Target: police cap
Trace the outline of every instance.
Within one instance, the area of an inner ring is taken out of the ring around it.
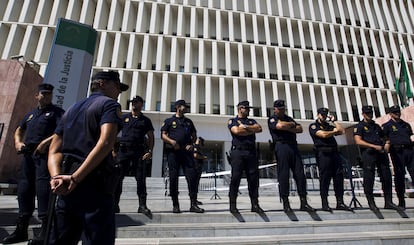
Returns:
[[[328,115],[329,109],[327,108],[319,108],[317,111],[317,113],[325,116]]]
[[[368,114],[373,113],[373,107],[368,105],[366,105],[362,107],[362,112]]]
[[[391,106],[389,109],[389,112],[392,113],[400,113],[401,111],[399,106],[397,105],[393,105],[395,106]]]
[[[175,103],[175,107],[182,106],[188,107],[185,101],[186,100],[180,99],[182,100],[177,100]]]
[[[283,100],[278,100],[274,101],[274,107],[280,109],[284,109],[285,107],[285,101]]]
[[[144,103],[144,101],[142,97],[138,96],[137,96],[132,99],[128,100],[128,102],[137,103],[139,102]]]
[[[126,84],[120,82],[119,73],[116,71],[112,71],[101,71],[92,76],[92,80],[96,80],[100,79],[113,81],[117,82],[120,86],[121,91],[125,91],[129,89],[129,86]]]
[[[38,88],[38,92],[53,92],[54,86],[50,84],[46,83],[43,83],[39,85]]]
[[[242,101],[238,103],[237,107],[252,108],[249,103],[249,101]]]

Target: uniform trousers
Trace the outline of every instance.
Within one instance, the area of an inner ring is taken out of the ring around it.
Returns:
[[[306,187],[306,178],[304,172],[302,160],[298,149],[297,144],[293,144],[275,143],[275,153],[277,165],[279,188],[280,197],[285,198],[289,196],[289,182],[290,170],[292,170],[293,177],[296,183],[299,196],[307,196]]]
[[[99,183],[102,182],[94,178],[86,178],[69,194],[65,196],[59,196],[57,201],[54,224],[51,235],[50,244],[57,245],[76,245],[81,238],[83,245],[113,245],[115,242],[115,217],[113,203],[113,195],[108,194]]]
[[[336,197],[343,197],[344,192],[344,188],[343,161],[341,157],[337,151],[333,151],[329,152],[317,150],[316,153],[316,158],[320,174],[320,193],[321,197],[327,197],[329,192],[329,186],[332,179],[333,179],[334,191]]]
[[[137,154],[135,153],[131,156],[126,158],[120,157],[119,164],[121,168],[121,173],[119,181],[115,191],[115,204],[119,203],[120,198],[122,191],[123,181],[130,171],[134,174],[137,185],[137,194],[139,198],[146,198],[147,194],[146,187],[146,161],[142,160],[142,157],[144,154],[142,150]]]
[[[259,179],[258,162],[255,150],[247,150],[233,149],[231,152],[231,179],[229,193],[229,198],[237,198],[241,179],[244,171],[246,173],[249,195],[251,200],[257,200],[258,198]]]
[[[196,200],[198,191],[197,182],[197,175],[192,151],[182,150],[174,150],[170,149],[166,151],[167,156],[169,171],[170,189],[170,193],[171,197],[178,197],[179,171],[181,166],[184,172],[187,182],[189,192],[189,196],[191,200]]]
[[[40,154],[34,155],[30,153],[26,153],[23,157],[21,164],[21,174],[20,178],[18,182],[18,186],[17,190],[19,209],[19,215],[29,217],[33,214],[35,207],[35,198],[37,195],[38,209],[38,216],[40,219],[45,218],[47,214],[48,204],[50,192],[50,183],[49,185],[50,177],[47,165],[47,154]]]
[[[361,157],[363,164],[364,189],[364,192],[367,197],[373,197],[373,189],[375,178],[375,173],[376,167],[382,184],[382,189],[385,195],[392,195],[392,179],[389,164],[388,156],[384,153],[379,152],[373,149],[365,149],[362,153]]]
[[[412,181],[414,181],[414,152],[412,148],[401,148],[391,147],[390,153],[394,170],[394,179],[396,191],[399,198],[403,198],[405,193],[405,175],[406,171],[405,169],[406,167],[411,177]]]

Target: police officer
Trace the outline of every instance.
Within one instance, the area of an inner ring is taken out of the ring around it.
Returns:
[[[185,100],[176,100],[175,105],[176,113],[171,117],[165,120],[161,128],[161,137],[165,144],[165,149],[167,156],[170,180],[170,193],[173,204],[173,213],[182,213],[179,206],[178,193],[179,171],[181,165],[187,180],[190,200],[191,201],[190,212],[200,213],[204,213],[204,209],[200,208],[197,203],[197,195],[198,191],[197,187],[195,163],[193,156],[193,145],[197,137],[196,133],[196,129],[192,121],[188,118],[184,116],[185,111],[187,107]]]
[[[314,143],[314,149],[320,173],[320,192],[322,203],[322,210],[330,212],[332,211],[328,203],[328,193],[331,180],[333,178],[334,189],[337,202],[336,210],[346,210],[351,211],[352,209],[346,205],[343,200],[344,188],[343,161],[338,151],[337,144],[334,136],[345,134],[344,128],[335,120],[334,116],[328,114],[329,110],[326,108],[319,108],[317,111],[318,113],[316,121],[309,126],[309,131]]]
[[[50,182],[52,191],[57,195],[55,226],[51,235],[51,244],[78,244],[79,239],[82,238],[82,244],[106,244],[111,245],[115,243],[114,187],[117,181],[115,162],[112,156],[112,152],[118,132],[122,126],[120,105],[116,100],[120,93],[128,89],[128,85],[121,83],[119,77],[119,73],[115,71],[101,71],[92,76],[91,89],[91,95],[70,107],[64,115],[55,132],[49,152],[49,171],[52,178]]]
[[[275,148],[274,149],[277,163],[277,167],[279,186],[279,193],[283,203],[283,208],[286,213],[292,212],[288,199],[289,193],[289,170],[292,170],[293,176],[296,183],[300,199],[300,210],[303,211],[313,212],[316,210],[307,203],[306,180],[303,167],[302,159],[298,149],[296,138],[296,134],[304,132],[302,126],[296,122],[293,118],[285,114],[285,100],[276,100],[274,103],[274,115],[268,118],[268,124],[269,130],[272,137]]]
[[[263,209],[259,206],[258,197],[259,179],[258,162],[255,144],[256,142],[256,133],[262,132],[262,127],[253,119],[248,118],[249,114],[251,108],[248,101],[242,101],[238,103],[237,108],[238,113],[236,117],[229,120],[228,123],[228,128],[232,136],[231,161],[231,179],[229,193],[230,212],[233,214],[238,214],[239,212],[236,205],[236,200],[238,195],[240,182],[244,171],[247,177],[249,195],[251,202],[251,212],[264,213]]]
[[[406,166],[413,182],[414,180],[414,158],[413,143],[410,138],[413,134],[413,130],[409,124],[401,119],[401,111],[399,105],[393,105],[389,110],[391,118],[389,121],[382,125],[386,139],[386,143],[384,147],[385,151],[390,153],[392,162],[394,169],[394,178],[395,186],[399,202],[398,206],[403,209],[405,209],[405,170]]]
[[[46,224],[46,219],[50,189],[49,183],[50,177],[47,167],[47,155],[49,146],[51,142],[53,133],[64,112],[62,109],[52,104],[53,92],[54,87],[50,84],[45,83],[38,85],[38,91],[35,97],[38,103],[37,108],[26,114],[16,131],[14,137],[16,150],[24,156],[21,162],[21,174],[18,184],[18,195],[19,213],[16,230],[11,234],[3,239],[2,243],[6,244],[19,242],[27,240],[28,236],[28,225],[35,208],[35,196],[37,196],[38,208],[38,216],[42,223],[41,231],[35,239],[38,240],[43,240]]]
[[[368,202],[369,208],[373,211],[378,211],[378,207],[376,205],[374,200],[373,189],[375,177],[375,168],[377,167],[382,185],[382,189],[384,194],[385,204],[384,209],[392,209],[399,210],[398,206],[392,202],[392,180],[388,157],[384,150],[384,133],[380,126],[373,121],[373,106],[362,106],[362,112],[363,119],[358,123],[354,129],[354,138],[356,143],[360,148],[362,157],[364,184],[364,192]]]
[[[148,216],[151,216],[151,210],[147,208],[146,203],[147,198],[146,185],[146,161],[151,158],[154,145],[154,129],[151,120],[141,112],[144,102],[142,97],[137,96],[130,101],[132,105],[131,112],[123,115],[122,118],[123,125],[122,132],[119,142],[119,149],[117,153],[117,160],[121,167],[121,175],[116,189],[115,198],[115,212],[119,212],[119,203],[122,190],[122,183],[125,176],[130,170],[135,174],[135,178],[137,182],[137,193],[139,201],[138,213],[142,213]],[[144,144],[146,136],[148,140],[148,146]]]

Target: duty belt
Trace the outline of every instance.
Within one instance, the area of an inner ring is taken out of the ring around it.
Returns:
[[[251,151],[255,150],[255,146],[253,145],[233,145],[231,149],[234,150],[246,150]]]
[[[275,144],[285,144],[294,145],[298,143],[295,141],[275,141]]]
[[[392,144],[392,146],[391,144],[392,148],[397,149],[411,149],[414,147],[410,144]]]
[[[321,146],[319,147],[315,147],[316,150],[322,152],[336,152],[338,151],[337,147]]]

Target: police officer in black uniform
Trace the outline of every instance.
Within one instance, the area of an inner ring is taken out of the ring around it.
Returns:
[[[354,137],[356,144],[360,147],[361,151],[363,167],[364,187],[364,192],[368,202],[369,208],[373,211],[378,211],[378,207],[376,205],[374,200],[373,189],[375,178],[375,170],[376,166],[382,183],[382,189],[384,194],[385,204],[384,209],[392,209],[399,210],[398,206],[392,202],[392,180],[388,157],[384,150],[384,133],[380,126],[373,120],[373,106],[362,106],[362,112],[363,119],[358,123],[354,129]]]
[[[139,201],[138,213],[142,213],[148,216],[151,216],[151,210],[147,208],[146,203],[147,198],[146,185],[146,161],[152,157],[152,152],[154,145],[154,129],[151,120],[141,112],[144,102],[142,97],[138,96],[129,101],[132,103],[131,112],[123,115],[122,118],[123,124],[122,133],[119,142],[119,148],[116,154],[117,160],[121,167],[121,176],[115,192],[115,212],[119,212],[119,203],[122,190],[122,183],[125,176],[131,171],[135,174],[135,178],[137,182],[137,193]],[[144,145],[145,140],[147,136],[148,146]]]
[[[274,115],[268,118],[268,125],[270,133],[272,137],[275,148],[274,149],[277,163],[277,167],[279,186],[279,193],[283,203],[283,208],[286,213],[292,212],[288,199],[289,193],[289,171],[292,170],[293,176],[296,183],[300,200],[300,210],[303,211],[313,212],[316,210],[307,203],[306,178],[304,172],[302,160],[298,147],[295,134],[304,132],[302,126],[296,122],[293,118],[285,114],[285,100],[276,100],[274,103]]]
[[[401,119],[401,111],[399,105],[393,105],[389,110],[391,118],[389,121],[382,125],[386,139],[386,143],[384,147],[385,151],[390,153],[392,162],[394,169],[394,178],[395,186],[399,202],[398,206],[404,210],[406,206],[405,201],[405,168],[407,168],[413,182],[414,180],[414,156],[413,143],[410,138],[413,134],[413,130],[409,124]]]
[[[332,211],[328,203],[328,193],[331,180],[333,178],[334,189],[337,202],[336,210],[346,210],[351,211],[352,209],[345,204],[343,200],[344,190],[343,160],[338,152],[337,143],[334,136],[345,134],[344,128],[335,120],[334,116],[328,114],[329,110],[326,108],[319,108],[317,111],[318,113],[316,121],[309,126],[309,131],[314,143],[314,149],[320,173],[320,192],[322,203],[322,210],[330,212]]]
[[[50,189],[49,183],[50,177],[47,167],[47,155],[49,146],[51,142],[53,133],[64,112],[64,110],[52,104],[53,92],[54,87],[50,84],[44,83],[38,86],[38,91],[35,97],[38,102],[38,106],[26,115],[15,132],[14,138],[16,151],[24,156],[21,162],[21,174],[18,184],[18,193],[19,215],[17,221],[17,226],[15,232],[3,239],[2,243],[6,244],[19,242],[27,240],[28,236],[28,225],[35,208],[35,196],[37,196],[38,208],[38,216],[42,223],[41,231],[35,239],[39,240],[43,240],[46,224],[46,219]]]
[[[251,212],[264,213],[263,209],[259,205],[258,197],[259,179],[258,162],[255,144],[256,144],[256,133],[262,132],[262,127],[253,119],[248,118],[249,114],[251,108],[248,101],[241,101],[237,106],[238,113],[236,117],[229,120],[228,123],[228,128],[232,136],[231,161],[231,179],[229,193],[230,212],[233,214],[237,214],[240,212],[237,208],[236,202],[239,190],[239,185],[244,171],[247,178],[249,195],[251,202]]]
[[[200,213],[204,213],[204,209],[200,208],[197,203],[197,197],[198,191],[197,187],[195,163],[193,156],[193,145],[197,137],[196,133],[196,129],[192,121],[183,115],[187,107],[185,100],[176,100],[175,105],[176,113],[171,117],[165,120],[161,128],[161,137],[165,144],[165,150],[168,162],[170,183],[170,193],[173,204],[173,213],[182,213],[179,206],[178,193],[179,170],[181,165],[187,180],[190,200],[191,201],[190,212]]]
[[[115,162],[112,155],[112,150],[116,141],[117,135],[122,126],[121,115],[121,106],[116,100],[121,92],[128,90],[128,85],[121,83],[119,77],[119,73],[115,71],[101,71],[92,76],[91,89],[91,95],[70,107],[64,115],[56,130],[50,147],[48,164],[50,174],[52,178],[50,182],[52,192],[58,195],[56,206],[56,216],[50,244],[77,244],[82,237],[82,244],[91,244],[114,245],[115,238],[114,187],[118,181],[116,173]]]

